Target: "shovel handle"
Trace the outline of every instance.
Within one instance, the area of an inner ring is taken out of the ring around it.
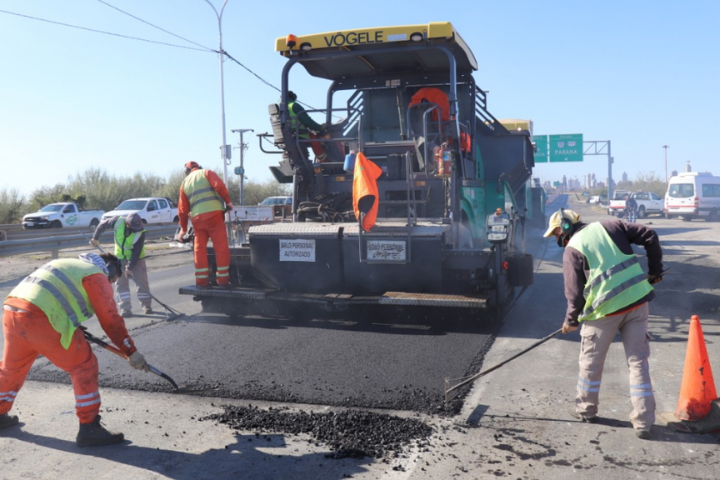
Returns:
[[[117,348],[98,338],[89,333],[84,327],[80,327],[83,331],[84,336],[87,340],[100,346],[112,353],[126,360],[129,358]],[[149,370],[152,373],[164,379],[173,385],[174,389],[178,391],[179,387],[178,384],[169,376],[152,365],[148,364]]]

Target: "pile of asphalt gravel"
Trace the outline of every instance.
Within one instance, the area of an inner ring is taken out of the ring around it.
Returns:
[[[224,406],[224,413],[211,415],[201,420],[213,420],[237,430],[254,431],[258,433],[307,434],[319,442],[328,446],[333,452],[330,458],[342,458],[349,457],[358,458],[369,457],[380,458],[391,454],[396,456],[402,452],[404,447],[415,441],[421,447],[427,446],[427,438],[434,432],[431,427],[416,419],[406,419],[388,415],[356,410],[322,413],[276,409],[263,410],[251,405],[247,407]]]

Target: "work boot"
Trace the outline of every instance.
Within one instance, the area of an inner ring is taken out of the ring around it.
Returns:
[[[636,436],[640,439],[646,440],[651,438],[651,433],[649,429],[647,429],[635,428],[635,432]]]
[[[152,314],[154,313],[151,307],[146,307],[148,308],[143,308],[143,313],[147,315]]]
[[[584,423],[597,423],[599,417],[595,416],[583,416],[583,415],[579,413],[578,413],[574,408],[570,410],[570,415],[575,418],[583,422]]]
[[[124,310],[121,312],[121,316],[124,318],[131,318],[133,315],[131,311],[127,310]]]
[[[97,446],[111,445],[120,443],[124,441],[124,435],[121,433],[114,433],[107,430],[100,422],[101,416],[97,415],[93,422],[86,424],[81,423],[76,440],[76,444],[80,447]]]
[[[18,424],[19,420],[18,416],[12,415],[12,416],[6,413],[1,415],[0,416],[0,429],[2,429],[10,427]]]

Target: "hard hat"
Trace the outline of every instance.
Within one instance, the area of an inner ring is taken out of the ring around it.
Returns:
[[[185,164],[185,174],[188,175],[192,170],[197,169],[202,169],[202,168],[198,163],[194,161],[190,161]]]
[[[580,219],[580,215],[575,212],[571,210],[560,210],[552,214],[549,221],[549,228],[542,237],[551,237],[555,229],[561,227],[563,219],[570,220],[572,224],[576,224]]]
[[[292,91],[288,90],[287,93],[287,98],[292,101],[298,100],[297,99],[297,95]]]

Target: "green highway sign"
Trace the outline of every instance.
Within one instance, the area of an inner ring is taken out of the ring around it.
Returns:
[[[556,181],[553,182],[554,187],[560,187],[561,183],[562,182]]]
[[[533,140],[536,145],[536,150],[534,153],[534,159],[535,163],[548,163],[548,135],[533,135]]]
[[[549,162],[583,162],[583,134],[564,134],[562,135],[549,135]]]

